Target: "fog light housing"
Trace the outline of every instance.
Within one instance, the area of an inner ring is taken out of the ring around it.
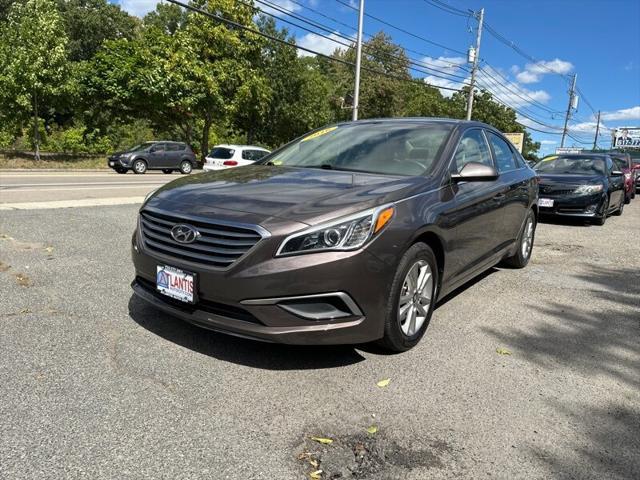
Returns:
[[[598,206],[598,204],[594,204],[589,206],[585,209],[585,213],[589,214],[593,214],[596,213]]]

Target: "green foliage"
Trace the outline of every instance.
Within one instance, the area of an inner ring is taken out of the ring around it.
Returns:
[[[332,122],[350,119],[353,112],[341,101],[353,91],[353,67],[320,58],[299,55],[296,49],[162,2],[142,20],[132,17],[108,0],[0,0],[0,146],[33,147],[33,111],[38,105],[38,129],[43,149],[74,153],[101,153],[124,149],[142,141],[157,139],[184,140],[204,156],[214,143],[253,143],[275,148],[308,131]],[[424,85],[410,75],[410,63],[403,48],[381,32],[366,41],[363,47],[359,118],[406,116],[434,116],[464,118],[466,107],[466,91],[445,98],[438,89]],[[278,29],[272,18],[256,17],[257,10],[246,3],[233,0],[191,0],[194,5],[291,43],[296,40],[284,29]],[[522,132],[514,111],[498,104],[484,91],[475,99],[474,118],[491,124],[505,132]],[[334,51],[333,57],[352,63],[356,60],[354,47]],[[525,131],[525,157],[533,156],[539,147]]]

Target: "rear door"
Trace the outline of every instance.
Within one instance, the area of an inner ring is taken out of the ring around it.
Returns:
[[[500,176],[499,181],[504,187],[503,191],[496,200],[502,213],[501,218],[500,234],[502,238],[501,247],[509,246],[517,239],[525,219],[529,203],[529,178],[523,172],[524,164],[521,165],[517,156],[507,141],[500,136],[490,131],[486,131],[498,172]]]
[[[492,257],[499,247],[501,240],[499,233],[502,229],[502,221],[499,208],[500,202],[494,198],[503,191],[503,186],[499,180],[476,182],[459,182],[452,185],[454,197],[454,210],[447,213],[448,220],[454,223],[455,235],[450,261],[451,281],[456,282],[474,273]],[[450,173],[459,173],[466,163],[477,162],[495,167],[484,133],[480,128],[474,128],[463,133],[456,148],[450,167]]]
[[[616,209],[620,203],[622,198],[624,198],[624,175],[614,176],[613,171],[620,171],[615,162],[608,158],[607,159],[607,170],[609,187],[610,201],[609,207],[612,209]]]
[[[183,146],[178,143],[167,143],[166,152],[166,166],[176,168],[178,168],[182,157],[183,150]]]

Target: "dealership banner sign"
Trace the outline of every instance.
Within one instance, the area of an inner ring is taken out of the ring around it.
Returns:
[[[624,128],[618,128],[613,131],[613,148],[636,148],[640,149],[640,127],[628,127]]]
[[[504,133],[504,135],[514,146],[522,155],[523,148],[524,138],[524,133]]]

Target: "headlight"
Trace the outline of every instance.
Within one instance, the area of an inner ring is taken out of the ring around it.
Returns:
[[[599,184],[597,185],[582,185],[576,188],[574,192],[575,193],[584,195],[591,194],[599,192],[603,190],[603,185]]]
[[[394,206],[386,205],[314,227],[292,235],[286,238],[277,251],[276,256],[300,253],[310,253],[320,251],[346,251],[360,248],[387,225],[393,217],[395,210]]]

